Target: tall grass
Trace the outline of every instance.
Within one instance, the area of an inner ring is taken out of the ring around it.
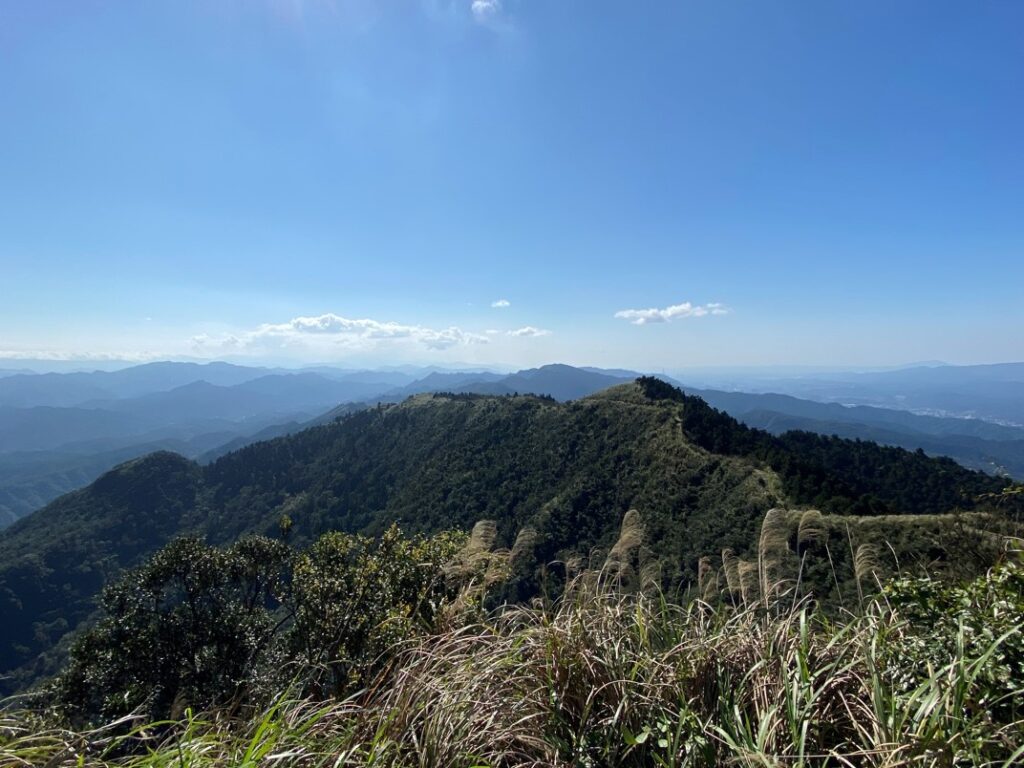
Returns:
[[[597,571],[566,565],[576,576],[557,601],[484,611],[486,590],[528,557],[537,535],[526,529],[510,550],[495,550],[496,531],[492,523],[477,524],[462,551],[447,568],[466,585],[432,632],[415,636],[388,650],[380,673],[367,688],[344,700],[319,701],[284,692],[264,707],[198,713],[188,710],[176,720],[151,724],[128,718],[88,731],[73,731],[45,713],[11,703],[0,711],[0,765],[57,768],[211,768],[215,766],[358,766],[446,768],[566,767],[863,766],[880,768],[1024,765],[1024,614],[1024,576],[1013,558],[938,616],[938,602],[950,603],[950,588],[928,579],[910,582],[909,592],[876,591],[885,574],[877,548],[849,541],[860,604],[837,620],[820,611],[812,595],[801,593],[801,578],[809,549],[821,548],[831,561],[823,515],[772,510],[765,519],[752,561],[724,549],[719,570],[705,557],[698,566],[697,600],[677,605],[649,585],[642,518],[634,511],[627,514],[618,539]]]
[[[659,596],[628,595],[594,580],[547,609],[518,607],[410,642],[398,650],[372,687],[345,701],[316,702],[283,695],[260,712],[192,714],[172,723],[134,724],[125,735],[125,723],[88,732],[74,732],[50,725],[42,714],[10,712],[0,720],[0,766],[67,766],[425,766],[441,768],[488,766],[898,766],[1017,765],[1024,757],[1024,721],[993,722],[979,674],[1020,625],[971,653],[967,642],[958,642],[949,657],[907,686],[895,683],[890,667],[910,629],[892,606],[881,600],[841,625],[831,624],[800,602],[786,610],[765,611],[763,605],[714,608],[700,601],[684,606],[670,604]]]

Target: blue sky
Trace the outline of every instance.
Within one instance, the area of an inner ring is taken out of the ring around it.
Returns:
[[[0,4],[0,356],[211,357],[279,362],[535,364],[553,362],[674,369],[694,365],[880,365],[938,359],[962,363],[1024,360],[1024,2],[915,2],[635,3],[558,0],[375,2],[368,0],[184,0],[146,2],[32,2]]]

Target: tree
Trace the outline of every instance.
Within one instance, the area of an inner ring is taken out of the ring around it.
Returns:
[[[240,696],[273,643],[283,607],[292,553],[284,544],[262,537],[247,538],[226,549],[211,548],[195,537],[175,539],[139,569],[128,572],[104,590],[101,605],[104,617],[74,644],[69,665],[59,682],[60,695],[70,713],[82,717],[98,715],[111,719],[138,710],[156,718],[176,714],[185,706],[205,707]]]

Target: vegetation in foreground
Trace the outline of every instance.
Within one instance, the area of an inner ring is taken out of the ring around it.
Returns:
[[[245,567],[246,550],[187,552],[207,563],[205,581],[174,575],[175,549],[107,593],[126,599],[107,603],[108,616],[78,643],[71,666],[52,693],[66,717],[10,709],[0,722],[0,764],[15,766],[714,766],[719,765],[1012,766],[1024,759],[1024,569],[1013,552],[984,576],[960,584],[924,577],[898,577],[838,618],[830,618],[796,587],[773,581],[775,520],[765,520],[757,572],[745,589],[723,590],[713,602],[673,603],[652,588],[638,560],[643,530],[636,515],[627,515],[619,539],[599,570],[579,572],[557,599],[487,611],[487,595],[515,578],[515,553],[493,549],[494,526],[478,525],[472,536],[406,540],[395,531],[379,542],[335,535],[303,553],[294,571],[302,597],[269,602],[247,588],[262,577]],[[225,658],[256,660],[260,653],[239,653],[245,642],[264,636],[325,653],[283,663],[264,644],[264,662],[237,666],[231,675],[201,675],[204,660],[223,672]],[[211,624],[199,636],[180,632],[200,604]],[[145,634],[129,653],[116,653],[125,629]],[[305,627],[265,636],[263,618]],[[264,672],[288,670],[289,684],[270,683]],[[331,609],[322,615],[301,611],[303,600]],[[141,663],[132,656],[154,645],[159,648]],[[265,551],[248,564],[272,560]],[[182,654],[173,640],[191,642]],[[248,620],[236,611],[252,605]]]

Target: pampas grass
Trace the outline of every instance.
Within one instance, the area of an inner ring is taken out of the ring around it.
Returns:
[[[915,632],[886,598],[867,598],[861,585],[877,585],[884,572],[877,547],[850,539],[853,571],[861,596],[861,609],[836,620],[818,612],[811,598],[798,595],[800,562],[789,546],[795,540],[799,552],[827,543],[827,527],[819,512],[793,513],[772,509],[763,523],[754,560],[724,548],[718,570],[706,556],[697,565],[697,601],[675,605],[654,587],[656,562],[644,555],[644,521],[634,509],[625,515],[619,537],[607,555],[592,554],[590,568],[578,558],[564,564],[569,580],[558,599],[484,611],[484,595],[518,563],[532,564],[537,534],[524,528],[509,550],[496,549],[496,526],[479,522],[447,573],[465,584],[434,631],[392,648],[373,684],[346,700],[318,701],[284,692],[263,709],[185,713],[171,723],[140,723],[129,718],[94,730],[73,731],[43,711],[0,709],[0,766],[45,766],[49,768],[172,768],[256,767],[500,768],[583,767],[662,768],[860,766],[879,768],[942,768],[959,765],[1011,768],[1024,759],[1024,720],[995,723],[987,711],[982,669],[1024,625],[980,643],[958,642],[923,673],[892,674]],[[1024,680],[1003,680],[1015,696],[1024,696]],[[623,582],[638,574],[642,585]],[[721,586],[731,599],[719,600]]]
[[[901,634],[900,617],[883,603],[839,626],[821,620],[803,603],[775,616],[756,607],[711,609],[703,602],[675,606],[658,595],[628,594],[599,585],[577,588],[548,609],[517,607],[414,641],[399,649],[371,688],[348,700],[319,702],[283,695],[264,710],[243,714],[187,712],[179,722],[139,726],[115,738],[111,728],[79,733],[48,725],[38,716],[8,712],[0,721],[0,765],[99,768],[258,766],[358,766],[446,768],[538,768],[542,766],[876,766],[888,768],[982,765],[1010,767],[1023,755],[1024,722],[986,726],[986,713],[970,705],[980,660],[964,656],[963,645],[907,695],[897,695],[885,677],[879,651]],[[982,656],[998,653],[1001,638],[996,638]]]

